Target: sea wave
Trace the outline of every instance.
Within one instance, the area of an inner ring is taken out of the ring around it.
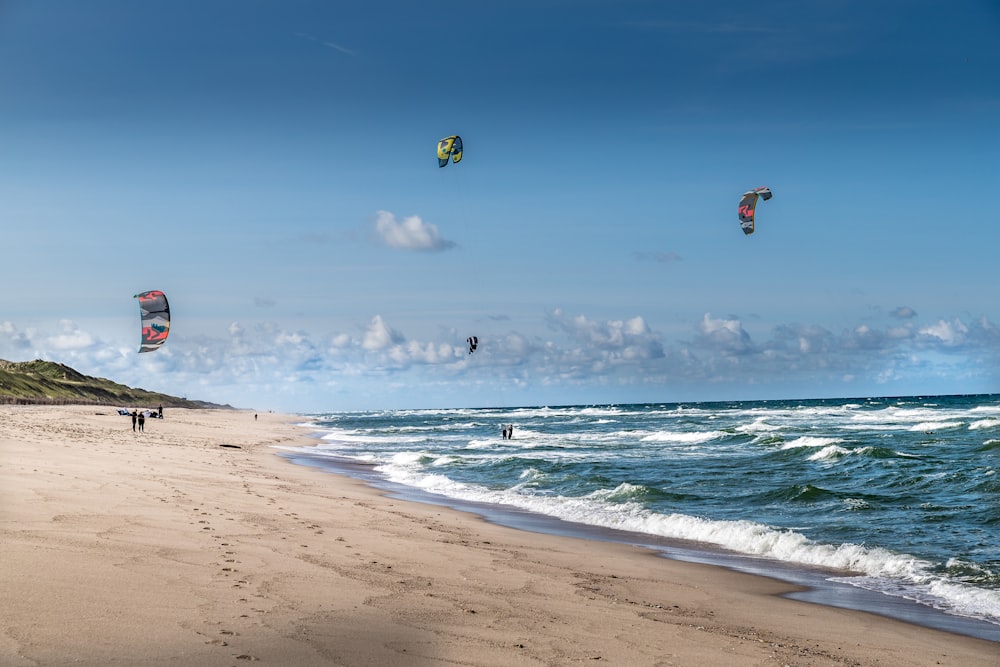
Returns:
[[[727,434],[721,431],[699,432],[689,432],[659,431],[644,436],[639,439],[643,442],[668,442],[692,444],[698,444],[725,437]]]
[[[909,430],[913,432],[920,432],[931,433],[939,431],[958,428],[964,425],[964,423],[959,421],[927,421],[910,426]]]
[[[845,456],[849,455],[851,451],[838,445],[829,445],[814,453],[807,458],[810,460],[816,461],[823,460],[837,460]]]
[[[821,437],[807,436],[802,436],[792,441],[782,444],[781,449],[790,449],[816,447],[825,447],[843,442],[840,438]]]

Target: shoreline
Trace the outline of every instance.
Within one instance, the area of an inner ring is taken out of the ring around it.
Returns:
[[[366,465],[329,455],[316,455],[299,452],[283,452],[279,454],[297,465],[316,467],[332,474],[344,475],[363,481],[392,498],[446,507],[478,516],[486,521],[513,529],[549,535],[608,542],[649,549],[666,559],[704,564],[784,582],[799,588],[783,595],[791,599],[874,614],[928,628],[1000,643],[1000,626],[978,619],[948,613],[905,598],[894,597],[841,582],[830,581],[829,577],[850,576],[851,572],[808,566],[727,551],[711,545],[661,537],[649,534],[572,522],[514,507],[487,504],[441,496],[388,481]]]
[[[0,663],[13,666],[79,664],[219,665],[252,662],[305,665],[551,665],[598,660],[622,665],[996,665],[997,643],[925,628],[868,613],[818,605],[784,597],[799,586],[714,566],[668,559],[649,548],[513,529],[452,508],[397,499],[357,479],[293,464],[275,451],[310,443],[298,417],[238,411],[171,410],[136,436],[121,416],[95,413],[94,407],[0,407]]]

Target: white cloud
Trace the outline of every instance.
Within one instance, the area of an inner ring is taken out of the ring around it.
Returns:
[[[325,41],[321,43],[325,44],[324,45],[339,51],[348,55],[355,56],[356,52],[352,50],[337,44],[333,42]]]
[[[948,322],[941,320],[932,325],[919,329],[918,333],[923,336],[936,338],[947,346],[954,346],[964,342],[965,338],[969,331],[968,327],[962,322],[956,319],[952,322]]]
[[[340,333],[331,337],[330,344],[333,348],[340,349],[346,348],[353,341],[349,334],[345,333]]]
[[[641,316],[636,316],[628,320],[611,320],[602,322],[580,315],[569,317],[560,309],[554,309],[549,316],[550,325],[569,335],[578,342],[585,343],[586,347],[579,348],[575,351],[580,357],[589,359],[590,363],[629,359],[649,359],[663,356],[663,350],[658,336],[651,331]]]
[[[357,52],[339,44],[328,40],[323,40],[311,34],[300,32],[296,32],[295,36],[311,41],[316,42],[350,56],[356,56]]]
[[[435,364],[451,362],[461,358],[463,353],[460,348],[443,343],[410,341],[393,349],[393,359],[398,363],[410,363]]]
[[[405,217],[400,222],[393,213],[381,210],[376,213],[374,225],[378,239],[384,244],[394,248],[423,251],[442,251],[454,247],[454,243],[446,240],[441,237],[436,226],[425,222],[418,216]]]
[[[905,327],[889,327],[886,332],[888,337],[898,339],[906,339],[912,337],[912,329],[907,326]]]
[[[404,340],[403,336],[389,326],[380,315],[376,315],[370,323],[366,331],[361,345],[364,349],[373,351],[386,349],[393,345],[403,342]]]
[[[751,351],[752,345],[750,336],[744,329],[740,320],[735,318],[725,319],[715,319],[711,317],[710,313],[706,313],[698,328],[698,336],[696,340],[700,345],[710,348],[716,348],[731,353],[742,353]]]
[[[69,351],[86,349],[94,345],[96,341],[93,336],[86,332],[79,329],[77,325],[71,321],[64,320],[60,322],[61,332],[48,338],[47,343],[51,349],[62,351]]]
[[[20,351],[31,346],[31,336],[30,332],[21,332],[12,322],[5,321],[0,324],[0,352],[5,347],[13,351],[16,350]]]

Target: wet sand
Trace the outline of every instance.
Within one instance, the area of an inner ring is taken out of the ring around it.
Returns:
[[[871,614],[778,597],[796,586],[709,565],[670,560],[636,546],[515,530],[451,508],[396,499],[352,478],[292,464],[272,447],[312,443],[294,417],[238,411],[166,410],[165,420],[146,420],[146,433],[132,433],[130,420],[110,408],[2,406],[0,414],[0,665],[238,665],[256,662],[280,665],[537,665],[589,664],[644,665],[998,665],[1000,644],[933,630]]]

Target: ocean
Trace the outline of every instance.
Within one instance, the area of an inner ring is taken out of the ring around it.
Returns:
[[[494,520],[527,529],[566,533],[652,546],[670,557],[709,562],[801,583],[814,589],[813,601],[872,611],[1000,642],[1000,395],[962,396],[724,402],[342,412],[311,415],[305,425],[318,435],[316,445],[284,453],[294,461],[359,476],[401,495],[477,511]],[[503,439],[501,428],[513,424],[512,439]]]

